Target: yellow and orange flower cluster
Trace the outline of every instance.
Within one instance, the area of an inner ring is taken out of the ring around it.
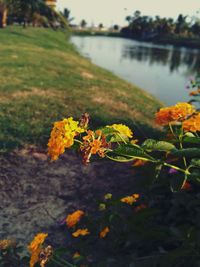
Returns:
[[[183,128],[185,132],[196,132],[200,131],[200,113],[196,113],[198,114],[195,114],[191,117],[183,122]]]
[[[132,138],[133,137],[133,133],[129,127],[125,125],[121,124],[114,124],[110,126],[108,126],[106,127],[112,128],[117,131],[120,135],[125,136],[129,138]]]
[[[190,104],[184,102],[182,103],[178,103],[174,106],[163,108],[162,108],[156,113],[155,120],[158,125],[168,125],[169,123],[176,122],[181,122],[185,120],[191,115],[195,112],[195,108]]]
[[[66,219],[66,223],[69,229],[70,228],[71,228],[75,226],[80,220],[84,214],[84,212],[80,210],[78,210],[74,212],[73,213],[68,215]]]
[[[38,233],[34,238],[30,244],[29,243],[28,249],[31,254],[30,265],[30,267],[34,267],[36,263],[38,263],[40,261],[40,257],[39,257],[42,250],[42,245],[47,237],[49,235],[45,233]]]
[[[139,194],[132,194],[134,195],[123,197],[125,198],[121,198],[121,202],[126,203],[130,205],[131,205],[136,202],[139,197]]]
[[[51,134],[48,144],[48,153],[52,160],[57,160],[59,156],[65,152],[65,149],[71,147],[74,143],[74,138],[79,134],[84,132],[85,131],[83,128],[79,127],[79,122],[72,119],[74,118],[70,117],[61,121],[55,122]]]
[[[89,163],[91,156],[97,154],[101,157],[105,157],[105,153],[107,148],[109,148],[109,144],[106,141],[106,136],[102,134],[102,131],[98,130],[94,132],[95,131],[88,130],[87,133],[87,135],[83,137],[83,143],[80,147],[80,149],[83,155],[83,163],[85,164]]]

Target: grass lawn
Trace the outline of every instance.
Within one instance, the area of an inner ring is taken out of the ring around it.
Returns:
[[[0,124],[0,152],[5,151],[28,144],[46,145],[52,125],[55,120],[62,120],[64,117],[73,116],[78,119],[82,113],[86,111],[90,113],[94,126],[103,125],[114,122],[124,122],[133,128],[139,135],[143,133],[148,134],[151,127],[155,111],[160,107],[161,103],[144,91],[122,80],[114,75],[110,72],[94,65],[91,62],[80,55],[69,41],[69,36],[65,33],[61,31],[54,31],[50,29],[36,28],[30,28],[24,29],[16,26],[0,30]]]

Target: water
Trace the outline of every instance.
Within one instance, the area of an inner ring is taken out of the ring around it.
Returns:
[[[159,99],[167,105],[172,105],[178,102],[187,101],[189,100],[187,86],[189,78],[196,75],[200,68],[200,51],[197,49],[178,48],[170,45],[156,45],[149,43],[135,41],[127,39],[119,38],[96,36],[82,37],[78,36],[74,36],[70,39],[78,48],[83,55],[89,57],[92,61],[94,63],[111,71],[126,80],[144,89]]]

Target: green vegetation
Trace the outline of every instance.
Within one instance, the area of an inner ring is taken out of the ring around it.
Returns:
[[[162,18],[158,16],[154,18],[147,16],[141,16],[140,11],[136,11],[133,15],[126,18],[129,24],[129,26],[122,29],[122,36],[140,40],[151,41],[157,43],[166,44],[170,44],[178,46],[184,46],[194,48],[198,48],[200,47],[199,43],[200,39],[200,27],[199,18],[194,16],[193,18],[188,21],[188,17],[181,14],[179,14],[177,20],[170,18]]]
[[[64,32],[50,29],[34,28],[24,29],[20,27],[8,27],[0,32],[1,37],[0,54],[1,59],[0,64],[0,99],[1,103],[0,116],[1,133],[0,134],[0,146],[2,151],[14,148],[28,143],[42,145],[46,145],[53,122],[67,116],[72,116],[77,117],[82,113],[87,111],[93,117],[94,125],[96,126],[114,122],[124,122],[136,129],[140,129],[139,134],[153,128],[151,126],[154,114],[161,103],[145,92],[116,77],[111,73],[92,64],[89,60],[82,57],[69,42],[69,36]]]

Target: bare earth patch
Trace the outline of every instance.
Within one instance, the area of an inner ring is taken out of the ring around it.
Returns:
[[[43,231],[50,233],[50,237],[53,241],[54,245],[61,243],[65,243],[67,234],[66,230],[61,227],[59,222],[63,220],[67,214],[77,209],[82,209],[85,211],[91,211],[97,205],[96,200],[102,198],[104,194],[110,192],[117,196],[122,196],[127,194],[136,192],[134,187],[130,186],[134,184],[135,176],[134,171],[130,165],[110,162],[104,160],[92,163],[87,166],[83,166],[79,157],[75,154],[70,152],[64,155],[57,161],[52,163],[47,159],[46,152],[33,147],[25,149],[0,157],[0,218],[0,234],[1,238],[16,238],[18,243],[27,244],[35,233]]]
[[[94,75],[88,72],[82,72],[81,74],[83,78],[89,79],[93,79],[94,77]]]

